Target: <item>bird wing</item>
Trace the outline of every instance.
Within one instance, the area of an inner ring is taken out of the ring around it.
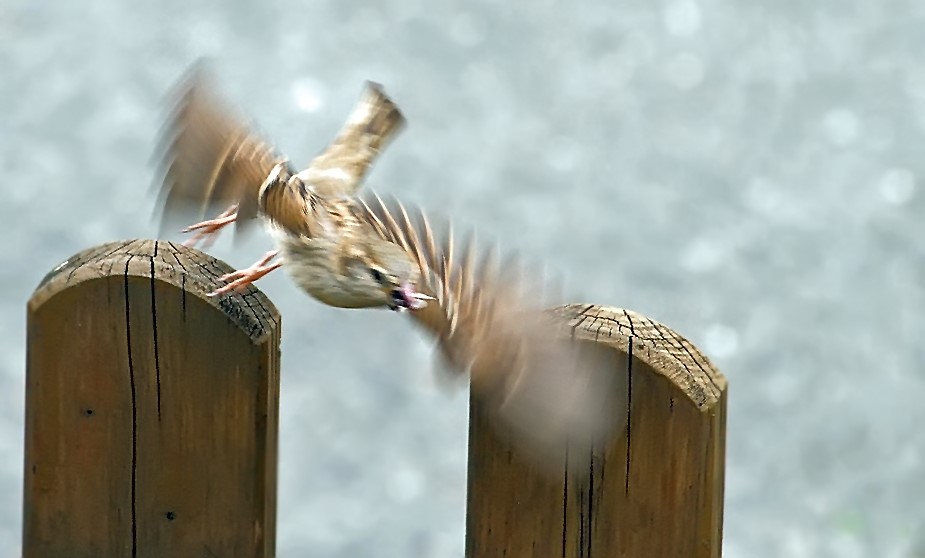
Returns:
[[[411,318],[435,339],[443,368],[457,374],[468,372],[472,392],[504,421],[524,449],[547,464],[559,465],[569,440],[596,443],[611,435],[625,416],[626,384],[618,375],[611,355],[573,339],[567,328],[544,309],[554,294],[543,274],[511,257],[500,261],[495,250],[480,251],[472,238],[457,244],[449,226],[439,235],[421,211],[410,212],[397,201],[385,202],[378,195],[358,204],[361,215],[380,236],[403,247],[421,269],[424,283],[419,289],[437,299],[423,309],[410,312]]]
[[[285,158],[238,119],[211,90],[201,68],[196,66],[181,80],[174,94],[176,101],[162,134],[160,153],[163,180],[159,198],[162,208],[162,229],[193,217],[199,219],[210,217],[234,204],[238,204],[236,225],[240,230],[258,214],[258,199],[261,187],[277,164],[284,163],[286,172],[280,177],[280,185],[288,187],[274,191],[272,215],[286,223],[304,221],[305,198],[287,186],[286,179],[293,173]]]
[[[351,196],[356,192],[363,178],[381,151],[388,143],[405,125],[405,119],[396,104],[385,94],[381,85],[373,82],[367,82],[358,102],[334,141],[321,153],[314,158],[308,168],[299,174],[321,197]]]

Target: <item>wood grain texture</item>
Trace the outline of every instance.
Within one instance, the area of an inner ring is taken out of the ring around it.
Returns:
[[[569,305],[550,310],[568,324],[568,334],[586,343],[586,351],[607,351],[612,359],[614,374],[626,375],[627,408],[615,409],[613,419],[626,425],[605,447],[591,447],[576,439],[562,459],[561,471],[556,477],[537,469],[514,451],[509,434],[494,425],[475,399],[470,402],[470,421],[466,552],[467,558],[511,558],[544,557],[569,558],[653,557],[715,558],[721,556],[725,446],[726,379],[691,343],[667,327],[634,312],[593,305]]]
[[[107,244],[82,252],[62,263],[45,277],[28,303],[28,326],[23,553],[24,557],[88,557],[241,556],[264,558],[274,555],[275,533],[280,317],[273,305],[256,288],[232,297],[209,298],[204,295],[218,285],[217,277],[233,269],[203,253],[166,242],[140,240]]]

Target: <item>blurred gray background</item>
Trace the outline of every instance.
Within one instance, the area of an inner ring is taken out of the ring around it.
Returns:
[[[167,90],[195,58],[209,55],[222,92],[298,164],[306,164],[335,134],[367,78],[381,82],[404,110],[410,125],[378,163],[368,184],[446,214],[564,274],[573,299],[640,310],[691,338],[721,366],[731,383],[724,548],[726,557],[925,557],[925,372],[923,133],[925,126],[925,4],[908,0],[858,1],[707,0],[510,2],[170,1],[155,2],[0,0],[0,166],[5,197],[0,207],[0,306],[0,556],[18,556],[21,519],[25,302],[41,277],[64,258],[92,245],[118,239],[153,236],[150,158]],[[300,293],[281,273],[260,282],[284,315],[278,556],[461,557],[463,552],[467,395],[446,396],[430,376],[429,344],[405,321],[388,312],[330,310]],[[248,264],[271,245],[259,234],[238,250],[224,237],[211,251],[237,267]],[[366,349],[349,349],[360,338]]]

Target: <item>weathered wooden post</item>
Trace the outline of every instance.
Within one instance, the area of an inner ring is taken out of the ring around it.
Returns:
[[[231,556],[265,558],[274,556],[275,532],[280,316],[266,297],[252,289],[242,296],[211,298],[204,296],[217,285],[216,278],[232,269],[220,261],[170,243],[140,240],[103,245],[75,255],[48,274],[29,300],[26,410],[23,557],[32,558]]]
[[[726,380],[691,343],[665,326],[630,311],[591,305],[570,305],[552,310],[569,324],[572,336],[612,352],[615,374],[628,374],[628,408],[615,411],[625,413],[626,428],[605,447],[593,448],[579,460],[562,455],[562,473],[556,479],[519,458],[503,431],[499,430],[474,399],[470,406],[468,493],[466,554],[468,558],[586,557],[673,558],[717,558],[721,556],[726,410]],[[568,462],[589,466],[581,475],[569,475]],[[578,444],[568,451],[583,451]]]

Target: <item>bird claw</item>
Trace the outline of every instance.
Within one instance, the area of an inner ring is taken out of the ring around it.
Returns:
[[[215,290],[208,294],[209,298],[229,292],[234,291],[242,292],[245,287],[282,266],[282,260],[272,264],[268,263],[278,255],[279,250],[273,250],[268,252],[259,260],[247,268],[235,271],[221,276],[218,280],[225,281],[229,281],[227,284]]]
[[[197,232],[194,236],[183,242],[183,246],[193,247],[202,241],[202,248],[207,248],[214,242],[222,228],[235,221],[237,217],[237,203],[227,209],[216,218],[202,221],[194,224],[182,229],[181,233]]]

